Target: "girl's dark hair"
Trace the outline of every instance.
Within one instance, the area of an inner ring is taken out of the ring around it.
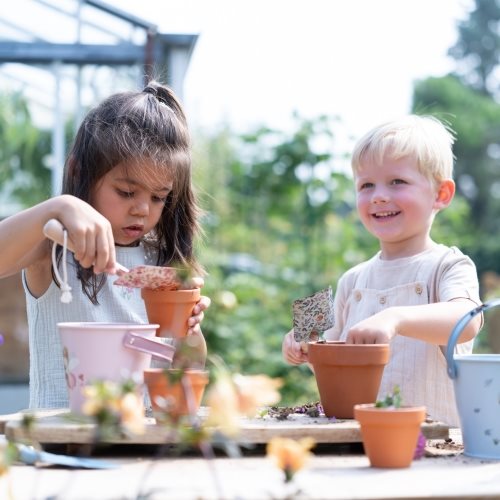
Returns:
[[[148,241],[158,249],[157,265],[183,264],[201,272],[193,251],[194,236],[200,231],[198,222],[199,212],[191,182],[191,165],[190,138],[186,118],[180,103],[171,89],[155,81],[150,81],[142,92],[125,92],[112,95],[87,114],[79,128],[65,165],[63,183],[63,194],[70,194],[90,203],[92,191],[102,177],[119,164],[136,164],[145,159],[168,170],[173,183],[160,219]],[[97,305],[97,294],[105,282],[106,274],[96,276],[91,269],[85,269],[77,264],[83,291]]]

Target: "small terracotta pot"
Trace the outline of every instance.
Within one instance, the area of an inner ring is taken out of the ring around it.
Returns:
[[[176,418],[185,415],[196,414],[201,404],[204,392],[209,380],[209,375],[208,371],[202,370],[184,370],[182,382],[178,377],[180,376],[180,371],[175,369],[149,368],[144,370],[144,378],[149,394],[152,405],[153,412],[164,413]],[[175,378],[172,380],[169,374]]]
[[[370,403],[376,400],[384,368],[388,361],[390,352],[388,344],[347,344],[343,342],[308,342],[308,358],[313,367],[322,406],[326,417],[353,419],[353,408],[355,404]]]
[[[168,337],[181,338],[186,336],[188,328],[188,320],[192,313],[194,307],[200,298],[200,289],[182,290],[158,290],[142,288],[141,295],[145,303],[148,317],[151,322],[158,323],[160,326],[157,333],[158,337]],[[157,318],[153,322],[151,318]]]
[[[365,452],[369,459],[372,467],[387,468],[405,468],[411,465],[415,452],[421,425],[425,421],[426,413],[426,407],[376,408],[374,404],[364,404],[354,406],[354,415],[360,426]]]

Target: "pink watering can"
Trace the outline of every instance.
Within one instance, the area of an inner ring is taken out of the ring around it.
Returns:
[[[172,361],[175,351],[174,347],[155,339],[158,324],[144,324],[77,322],[73,323],[58,323],[57,327],[62,341],[65,375],[69,393],[70,411],[81,414],[84,400],[82,389],[85,385],[97,380],[106,380],[116,382],[133,377],[138,383],[142,384],[144,370],[150,366],[152,357],[168,362]]]

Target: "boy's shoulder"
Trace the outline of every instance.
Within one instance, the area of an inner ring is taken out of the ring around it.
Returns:
[[[367,268],[373,266],[375,262],[379,259],[380,251],[370,258],[362,262],[355,265],[344,272],[340,279],[343,281],[351,282],[349,281],[355,281],[358,276]]]
[[[404,265],[408,266],[418,265],[428,269],[453,267],[456,263],[466,261],[473,265],[473,261],[456,246],[448,246],[441,244],[437,244],[432,249],[411,257],[404,259]],[[340,280],[346,284],[353,284],[362,273],[367,272],[378,272],[384,270],[388,261],[380,261],[380,252],[377,252],[374,256],[350,268],[341,276]],[[403,265],[403,263],[396,264],[396,261],[391,261],[396,265]]]
[[[456,246],[448,246],[441,244],[437,244],[433,249],[428,255],[429,260],[438,261],[441,263],[451,262],[464,259],[470,260],[471,259]]]

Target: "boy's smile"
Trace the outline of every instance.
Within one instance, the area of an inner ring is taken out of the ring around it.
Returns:
[[[427,249],[432,243],[429,235],[434,216],[441,207],[438,201],[438,189],[433,182],[419,171],[415,159],[407,157],[394,160],[386,156],[380,166],[373,161],[366,161],[356,174],[357,207],[360,218],[367,230],[379,240],[383,259],[390,259],[413,255]]]

